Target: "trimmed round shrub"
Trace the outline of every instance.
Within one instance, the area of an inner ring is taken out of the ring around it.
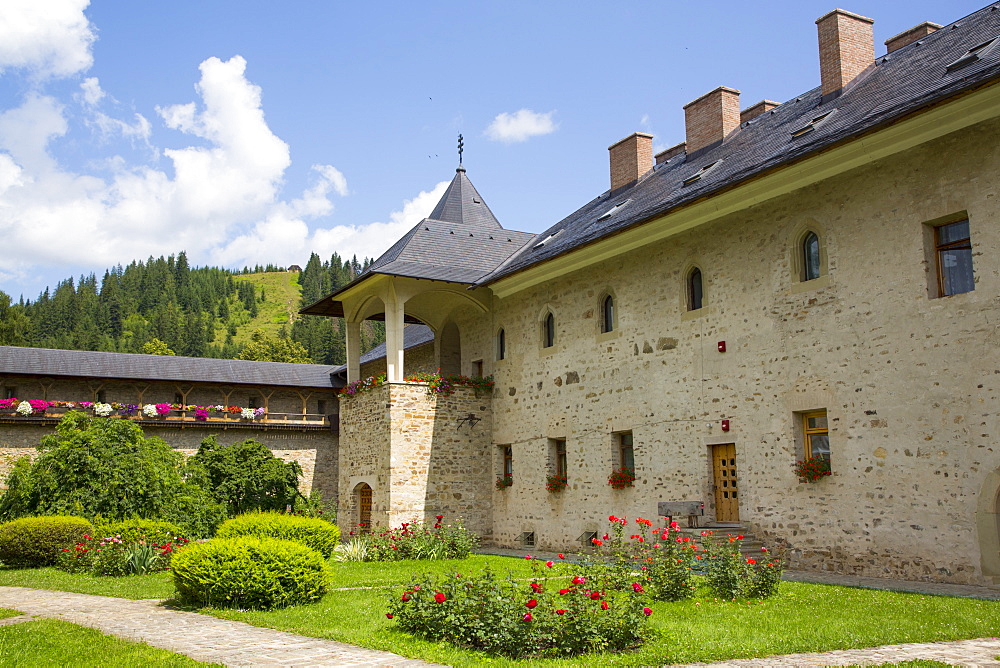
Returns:
[[[231,538],[241,536],[252,536],[262,538],[278,538],[297,542],[312,548],[328,557],[333,555],[339,542],[340,528],[326,520],[269,512],[259,512],[240,515],[223,523],[215,535],[220,538]]]
[[[216,538],[203,543],[193,543],[178,551],[172,562],[173,579],[181,601],[194,604],[245,609],[269,609],[317,601],[324,595],[330,583],[331,575],[325,557],[315,550],[296,542],[271,538],[238,537],[234,538]]]
[[[85,518],[70,516],[43,516],[22,518],[0,525],[0,561],[9,566],[22,567],[39,567],[52,565],[56,563],[62,548],[70,546],[83,539],[94,532],[94,526]]]
[[[108,538],[119,537],[123,543],[135,543],[142,540],[155,543],[165,543],[172,542],[177,538],[189,538],[186,531],[172,522],[143,519],[131,519],[97,525],[94,531],[94,535],[99,538]]]

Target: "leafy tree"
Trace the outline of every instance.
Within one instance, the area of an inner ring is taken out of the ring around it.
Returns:
[[[164,342],[157,338],[153,338],[142,345],[142,353],[152,355],[175,356],[175,352],[167,346]]]
[[[213,500],[201,483],[206,482],[198,470],[187,472],[181,455],[160,439],[145,437],[140,427],[130,420],[93,417],[71,410],[57,425],[55,434],[43,437],[38,447],[40,455],[33,464],[25,458],[14,467],[7,479],[8,490],[0,499],[0,518],[9,519],[30,515],[78,515],[89,519],[120,520],[136,517],[171,521],[186,528],[194,535],[207,535],[223,518],[223,507]]]
[[[198,451],[189,461],[189,466],[203,468],[208,481],[208,486],[215,500],[226,507],[228,514],[233,515],[258,510],[272,510],[283,511],[289,505],[293,505],[298,496],[298,479],[302,472],[297,462],[286,462],[275,457],[267,447],[253,439],[227,446],[219,445],[215,437],[211,436],[202,441]]]
[[[238,355],[236,359],[245,360],[302,363],[312,363],[304,346],[288,338],[272,337],[259,330],[253,333],[250,342],[245,345]]]
[[[31,321],[24,312],[24,308],[17,304],[12,305],[10,297],[0,290],[0,345],[21,346],[28,345],[31,338]]]

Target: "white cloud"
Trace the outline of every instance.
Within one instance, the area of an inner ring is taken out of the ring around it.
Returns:
[[[96,36],[84,12],[90,0],[3,0],[0,4],[0,71],[8,69],[24,69],[32,78],[39,79],[67,76],[87,70],[93,62],[90,47]]]
[[[549,134],[556,130],[557,125],[552,119],[554,111],[546,113],[537,113],[527,109],[522,109],[512,114],[505,112],[498,115],[487,128],[484,133],[489,139],[506,143],[522,142],[534,136]]]
[[[82,93],[82,100],[89,106],[95,106],[105,97],[106,93],[101,89],[98,78],[94,77],[88,77],[82,82],[80,86]]]

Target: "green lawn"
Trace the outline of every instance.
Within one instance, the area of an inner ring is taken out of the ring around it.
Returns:
[[[638,652],[624,654],[587,656],[585,662],[621,665],[642,665],[706,661],[906,643],[962,639],[992,636],[1000,629],[1000,602],[785,582],[778,596],[768,600],[734,603],[703,597],[675,603],[655,603],[651,620],[656,636]],[[488,563],[501,573],[512,569],[519,578],[529,575],[525,560],[497,557],[475,556],[463,561],[401,562],[382,564],[334,563],[335,587],[317,604],[265,612],[201,609],[203,613],[316,637],[332,639],[456,666],[535,664],[579,665],[582,659],[518,662],[495,658],[413,638],[398,631],[385,615],[388,596],[398,596],[414,571],[473,572]],[[167,598],[172,590],[168,575],[103,578],[72,576],[52,569],[0,571],[0,583],[133,598]]]
[[[22,667],[26,666],[63,665],[103,667],[110,666],[203,666],[208,665],[169,651],[155,648],[145,644],[125,640],[103,634],[99,631],[52,619],[40,619],[0,627],[0,666]]]

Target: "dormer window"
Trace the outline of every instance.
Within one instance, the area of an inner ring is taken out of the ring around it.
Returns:
[[[550,234],[544,239],[533,246],[533,250],[541,248],[547,244],[550,241],[560,234],[562,230],[557,231],[557,232]]]
[[[951,71],[959,69],[976,61],[984,57],[991,52],[1000,39],[1000,36],[976,46],[970,49],[959,58],[946,66],[946,71]]]
[[[683,181],[683,185],[689,185],[701,179],[723,161],[721,159],[704,166],[696,172]]]
[[[628,199],[618,203],[613,206],[603,214],[596,219],[599,220],[604,220],[609,218],[613,215],[617,213],[620,209],[629,203],[632,199]]]
[[[796,138],[805,135],[815,130],[818,125],[834,113],[835,109],[812,118],[808,123],[791,132],[791,137]]]

